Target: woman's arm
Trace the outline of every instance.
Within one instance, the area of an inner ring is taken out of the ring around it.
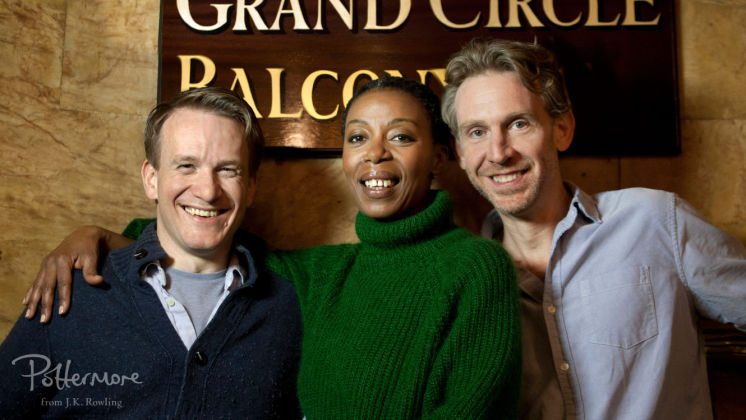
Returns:
[[[462,279],[454,297],[451,324],[436,355],[424,397],[425,405],[422,417],[429,419],[469,418],[474,419],[512,419],[517,417],[521,370],[521,353],[520,326],[517,285],[513,265],[507,253],[496,245],[485,247],[483,243],[471,250],[469,258],[458,261],[459,272],[454,274]]]
[[[26,293],[23,302],[27,309],[25,317],[29,319],[34,318],[37,306],[41,300],[41,312],[40,321],[44,323],[51,319],[55,288],[58,288],[59,302],[58,314],[64,314],[69,309],[73,269],[81,269],[86,282],[93,285],[102,283],[103,279],[97,272],[98,257],[100,253],[104,254],[111,250],[122,248],[130,244],[132,240],[118,234],[96,226],[82,226],[66,237],[60,245],[43,259],[40,269],[33,284]]]

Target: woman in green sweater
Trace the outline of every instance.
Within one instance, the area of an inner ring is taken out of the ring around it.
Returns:
[[[268,254],[268,267],[294,282],[300,300],[304,326],[298,393],[304,413],[308,419],[515,418],[520,380],[520,345],[516,286],[511,259],[495,242],[480,239],[453,224],[451,203],[446,193],[429,190],[432,176],[447,157],[449,136],[439,114],[439,100],[427,87],[407,79],[387,77],[365,84],[349,102],[343,118],[343,168],[359,210],[355,226],[360,242]]]

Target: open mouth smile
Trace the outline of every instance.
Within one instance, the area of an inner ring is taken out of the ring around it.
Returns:
[[[379,192],[391,189],[400,182],[400,178],[394,174],[383,171],[372,171],[365,174],[360,178],[359,183],[367,190],[375,192]]]
[[[398,184],[398,180],[386,179],[371,179],[360,182],[367,188],[379,190],[385,188],[389,188],[397,184]]]
[[[528,171],[527,169],[507,174],[490,176],[490,179],[499,184],[505,184],[513,181],[519,178]]]
[[[204,210],[191,207],[182,206],[183,209],[189,214],[193,216],[204,217],[204,218],[215,217],[226,211],[224,210]]]

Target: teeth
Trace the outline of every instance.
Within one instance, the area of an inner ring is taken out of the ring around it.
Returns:
[[[386,188],[390,187],[394,185],[393,181],[388,179],[385,180],[381,179],[372,179],[364,182],[364,185],[369,188],[379,189],[380,188]]]
[[[508,175],[492,176],[491,178],[492,180],[498,183],[505,183],[510,182],[518,178],[520,175],[519,173],[515,173],[513,174]]]
[[[218,211],[212,210],[203,210],[185,207],[185,211],[190,214],[202,217],[214,217],[218,215]]]

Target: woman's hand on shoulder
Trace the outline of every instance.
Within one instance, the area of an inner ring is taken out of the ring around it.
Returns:
[[[97,273],[97,268],[100,246],[109,247],[112,243],[116,243],[116,239],[112,240],[111,235],[118,235],[97,226],[82,226],[65,238],[62,243],[43,259],[38,273],[34,282],[25,295],[23,303],[27,308],[25,316],[29,319],[33,318],[41,301],[41,312],[40,321],[44,323],[50,320],[53,307],[55,287],[58,289],[59,301],[58,314],[64,314],[69,310],[73,269],[81,269],[86,282],[93,285],[99,284],[103,281],[103,277]]]

